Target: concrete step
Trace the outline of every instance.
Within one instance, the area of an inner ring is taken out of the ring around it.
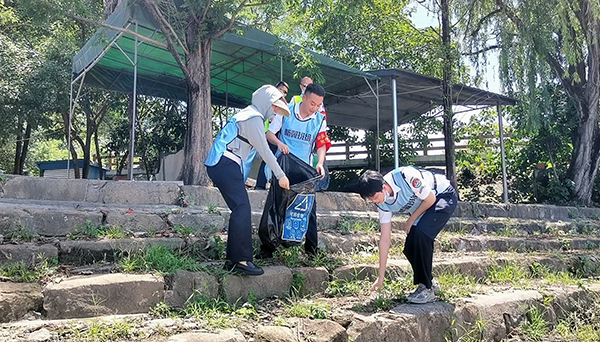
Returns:
[[[0,184],[0,198],[7,200],[15,199],[53,201],[62,201],[102,205],[118,204],[127,206],[144,205],[177,205],[184,201],[195,206],[227,208],[227,206],[216,188],[196,186],[186,186],[173,182],[127,182],[46,178],[38,177],[8,176]],[[600,220],[600,208],[565,207],[544,205],[493,204],[460,202],[454,216],[458,217],[477,218],[497,217],[552,221]],[[322,211],[349,211],[376,212],[375,206],[364,201],[357,194],[347,193],[325,192],[316,194],[318,209]],[[250,190],[248,193],[253,210],[262,211],[267,192]]]
[[[307,340],[311,337],[320,336],[319,341],[406,341],[431,342],[458,341],[475,333],[484,341],[502,341],[523,322],[527,321],[531,308],[539,309],[549,327],[553,327],[564,317],[587,308],[593,308],[599,304],[600,284],[594,283],[581,286],[539,284],[531,289],[518,289],[483,285],[478,293],[457,299],[450,303],[441,301],[422,305],[400,304],[388,310],[371,313],[358,310],[359,303],[369,303],[377,297],[357,296],[343,302],[338,298],[316,298],[305,303],[319,303],[331,312],[328,319],[285,317],[283,327],[281,314],[289,304],[279,299],[257,302],[257,317],[236,322],[233,328],[212,328],[208,334],[202,327],[206,325],[202,318],[156,318],[146,315],[132,315],[102,316],[92,320],[71,319],[67,320],[45,319],[33,319],[0,324],[0,340],[11,341],[66,341],[73,337],[74,331],[81,333],[91,329],[114,326],[127,327],[132,335],[130,340],[179,341],[258,341],[267,336],[289,336],[289,341]],[[322,326],[320,331],[315,325]]]

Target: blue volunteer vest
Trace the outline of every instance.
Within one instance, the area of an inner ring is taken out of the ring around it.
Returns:
[[[221,158],[226,150],[228,150],[228,145],[238,137],[243,143],[249,144],[251,148],[253,148],[247,140],[239,135],[239,129],[237,123],[245,121],[253,117],[258,116],[262,118],[260,114],[254,111],[243,111],[230,118],[226,124],[216,137],[207,157],[205,162],[205,166],[215,166]],[[241,171],[244,176],[244,181],[247,179],[252,161],[256,153],[254,148],[246,159],[239,156],[242,162],[240,166]]]
[[[392,178],[395,184],[401,191],[396,192],[394,202],[390,204],[386,202],[376,205],[382,210],[388,212],[393,212],[404,213],[412,215],[421,204],[424,201],[417,197],[405,179],[400,169],[392,170]],[[422,215],[416,219],[414,225],[418,223]]]
[[[283,118],[283,123],[280,132],[279,140],[281,141],[289,147],[290,152],[311,166],[312,162],[310,159],[315,141],[320,130],[325,117],[323,114],[319,113],[309,119],[303,121],[297,118],[295,114],[296,107],[300,105],[299,103],[292,103],[289,107],[291,114],[289,117]],[[282,152],[278,151],[278,155]]]

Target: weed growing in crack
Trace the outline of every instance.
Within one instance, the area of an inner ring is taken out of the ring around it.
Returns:
[[[331,313],[331,309],[329,305],[325,303],[320,302],[314,303],[306,302],[301,303],[293,303],[285,307],[285,310],[288,315],[292,317],[306,318],[319,319],[326,319],[330,317]]]
[[[354,217],[346,216],[342,216],[336,228],[343,233],[353,233],[358,232],[371,233],[375,232],[379,230],[379,224],[377,220],[371,219],[362,219]]]
[[[25,226],[21,224],[17,224],[17,227],[7,230],[4,234],[4,238],[10,242],[13,243],[30,242],[34,240],[38,237],[38,234],[36,233],[34,228],[29,226]]]
[[[485,327],[487,323],[482,320],[484,319],[478,318],[473,324],[469,324],[466,326],[457,325],[456,320],[452,319],[451,326],[446,332],[445,337],[445,342],[481,342],[488,341],[484,339],[484,333]]]
[[[549,324],[544,317],[546,313],[544,309],[541,309],[537,307],[533,307],[528,310],[526,314],[527,320],[521,323],[521,324],[517,330],[519,334],[525,337],[529,340],[538,341],[542,341],[549,331]]]
[[[141,333],[128,322],[124,320],[119,320],[109,323],[93,321],[84,328],[80,328],[73,326],[66,332],[66,335],[70,335],[69,340],[72,341],[81,341],[108,342],[131,339],[139,335]]]
[[[530,278],[528,271],[525,267],[521,266],[514,262],[507,262],[504,266],[493,265],[488,268],[485,283],[509,283],[514,286],[519,286],[527,285],[527,282]]]
[[[164,275],[173,274],[178,270],[184,270],[195,271],[199,269],[199,265],[192,259],[188,256],[169,249],[163,246],[151,246],[147,248],[129,253],[125,256],[120,258],[117,263],[124,272],[145,271],[156,271]]]
[[[42,255],[38,256],[39,261],[32,266],[29,266],[22,261],[18,262],[11,262],[0,264],[0,277],[7,278],[15,282],[36,282],[55,273],[58,265],[58,258],[46,258]]]

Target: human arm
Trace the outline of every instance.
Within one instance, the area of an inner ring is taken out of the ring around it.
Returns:
[[[265,137],[263,121],[258,117],[254,117],[245,121],[238,123],[241,135],[246,138],[251,145],[255,148],[265,162],[273,172],[275,176],[279,181],[279,183],[282,188],[289,189],[289,181],[277,161],[275,157],[269,148]]]
[[[266,132],[266,137],[269,142],[274,145],[278,147],[279,150],[284,154],[289,154],[289,147],[278,139],[276,135],[271,131],[270,130]]]
[[[317,155],[318,159],[316,167],[315,167],[318,173],[319,174],[323,177],[325,177],[326,176],[324,166],[325,159],[325,155],[327,150],[327,146],[321,146],[321,147],[317,149]]]
[[[278,139],[276,135],[281,129],[283,124],[283,116],[279,115],[276,115],[271,123],[270,123],[268,131],[266,133],[267,140],[272,144],[278,147],[279,150],[284,154],[289,154],[289,147]]]
[[[435,203],[436,199],[436,196],[430,191],[428,196],[424,199],[420,206],[413,212],[407,220],[405,224],[405,230],[407,235],[408,235],[413,225],[418,218]]]
[[[384,282],[388,256],[391,242],[391,221],[386,223],[381,223],[381,228],[379,244],[379,271],[378,278],[372,286],[371,291],[374,291],[383,287],[383,282]]]

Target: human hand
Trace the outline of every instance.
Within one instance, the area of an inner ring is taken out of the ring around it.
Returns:
[[[379,279],[379,278],[373,283],[372,287],[370,291],[372,292],[376,290],[384,288],[383,287],[383,279]]]
[[[289,180],[287,177],[288,176],[285,176],[278,180],[278,182],[280,187],[284,189],[289,190],[290,189],[290,185]]]
[[[284,154],[289,154],[289,147],[285,144],[281,142],[278,145],[278,149]]]
[[[326,176],[326,175],[324,167],[322,164],[317,164],[316,169],[317,173],[322,176],[320,177],[323,178]]]

